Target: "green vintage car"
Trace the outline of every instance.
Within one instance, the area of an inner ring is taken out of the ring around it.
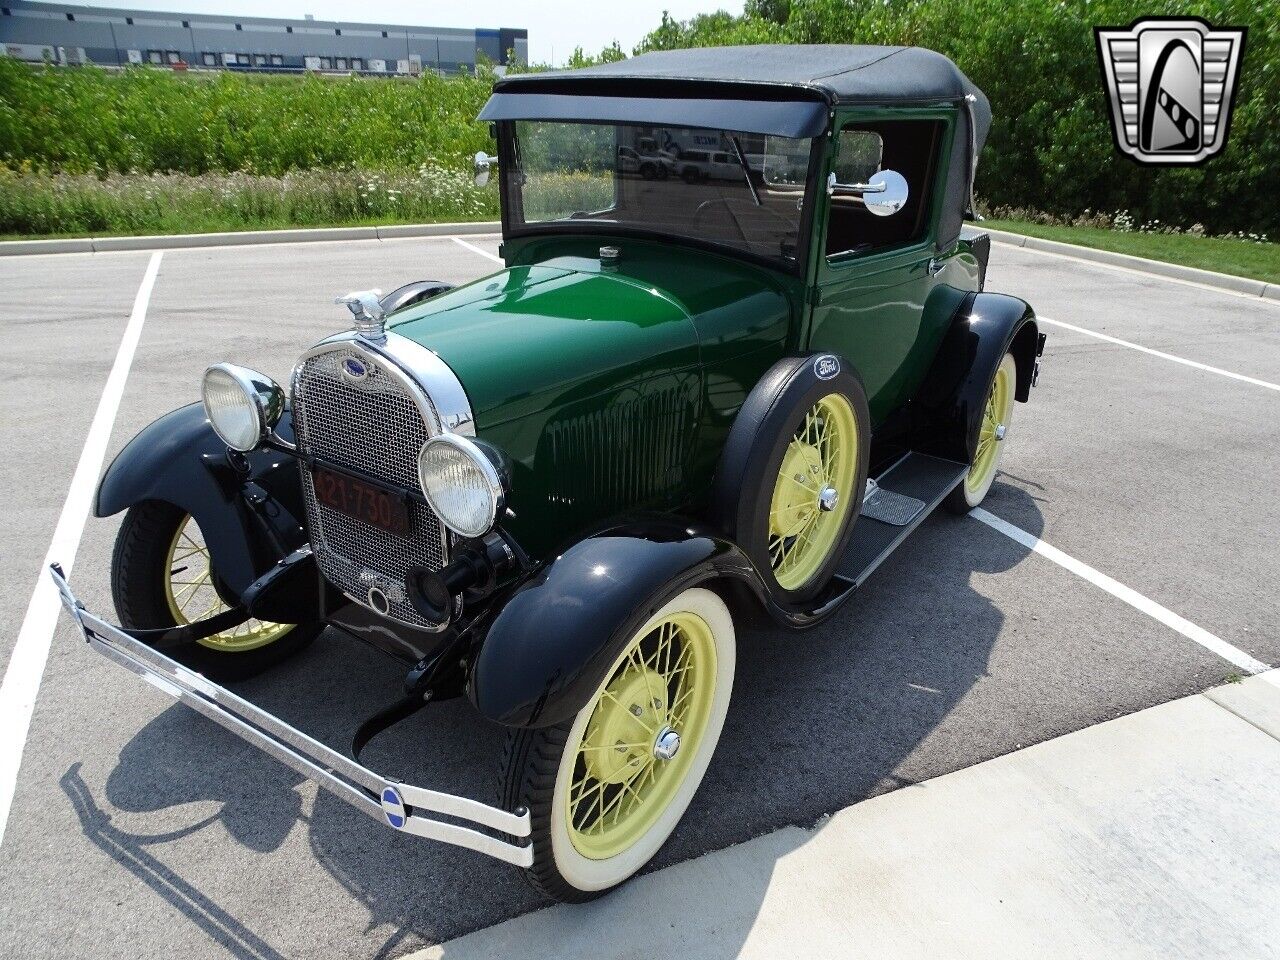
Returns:
[[[963,513],[981,503],[993,481],[1014,408],[1034,386],[1044,338],[1027,303],[983,290],[989,238],[964,226],[990,111],[986,99],[946,57],[918,48],[769,46],[654,53],[612,65],[500,79],[480,118],[492,124],[497,154],[476,157],[478,181],[495,175],[502,198],[502,270],[461,287],[426,281],[345,296],[356,324],[303,352],[287,387],[228,362],[207,369],[200,402],[173,411],[132,440],[101,480],[97,515],[124,513],[111,574],[120,627],[87,612],[54,569],[66,605],[93,647],[394,829],[470,848],[523,867],[539,890],[562,900],[586,900],[634,875],[669,837],[703,778],[726,716],[735,672],[735,610],[755,604],[786,628],[806,628],[831,615],[936,506]],[[337,752],[234,694],[223,682],[259,672],[301,649],[326,626],[379,647],[406,663],[405,693],[356,731],[351,754]],[[358,762],[368,738],[429,703],[465,694],[482,717],[509,728],[500,795],[491,804],[405,783]]]

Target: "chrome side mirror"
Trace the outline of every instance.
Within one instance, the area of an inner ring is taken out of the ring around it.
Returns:
[[[834,172],[830,174],[827,184],[828,195],[833,196],[839,194],[856,195],[862,198],[867,210],[874,215],[883,217],[895,214],[905,206],[909,195],[909,189],[906,179],[894,170],[883,170],[873,175],[867,183],[851,184],[838,183]]]
[[[498,161],[498,157],[489,155],[482,151],[478,151],[474,157],[474,182],[477,187],[484,187],[489,182],[491,167],[496,166]]]

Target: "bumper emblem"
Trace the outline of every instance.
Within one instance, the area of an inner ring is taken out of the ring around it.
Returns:
[[[401,794],[393,786],[385,786],[381,794],[381,803],[387,823],[395,829],[402,829],[407,821],[407,814]]]

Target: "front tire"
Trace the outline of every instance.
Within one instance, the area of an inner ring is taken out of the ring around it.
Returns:
[[[508,809],[529,808],[532,817],[534,864],[526,873],[533,886],[548,897],[569,903],[590,900],[630,878],[652,858],[678,824],[702,780],[718,740],[728,708],[736,662],[734,625],[725,601],[708,589],[694,586],[673,598],[636,631],[586,706],[572,720],[553,727],[512,731],[504,760],[503,799]]]
[[[229,608],[217,588],[216,575],[198,525],[184,510],[163,501],[144,501],[128,510],[117,535],[112,564],[112,594],[121,624],[130,629],[160,629],[200,621]],[[246,623],[166,653],[184,665],[214,679],[236,680],[256,675],[301,650],[321,632],[321,624],[279,624],[249,619]]]
[[[745,550],[777,600],[787,604],[804,604],[820,594],[839,565],[859,514],[867,476],[871,430],[866,394],[859,377],[832,354],[815,354],[778,361],[761,379],[740,410],[721,457],[713,495],[713,516],[722,530]]]

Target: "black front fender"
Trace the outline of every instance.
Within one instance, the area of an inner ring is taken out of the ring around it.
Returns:
[[[544,566],[511,596],[491,625],[476,658],[468,687],[469,697],[484,716],[508,726],[544,727],[568,720],[587,704],[628,641],[665,602],[686,588],[720,577],[759,582],[751,563],[737,546],[707,529],[668,518],[654,518],[609,529],[574,544]]]
[[[981,292],[965,297],[954,314],[926,378],[913,402],[915,450],[964,463],[972,463],[987,396],[994,373],[1006,353],[1013,352],[1018,368],[1015,398],[1025,403],[1029,398],[1034,364],[1039,346],[1038,327],[1033,310],[1026,302],[1008,295]]]
[[[172,411],[149,425],[127,444],[104,474],[97,491],[95,514],[100,517],[113,515],[148,499],[168,502],[191,514],[203,533],[215,571],[225,586],[237,596],[279,560],[308,541],[299,472],[295,459],[267,448],[246,454],[247,471],[238,470],[227,456],[227,447],[213,431],[199,402]],[[291,412],[286,411],[276,431],[283,439],[293,442]]]

